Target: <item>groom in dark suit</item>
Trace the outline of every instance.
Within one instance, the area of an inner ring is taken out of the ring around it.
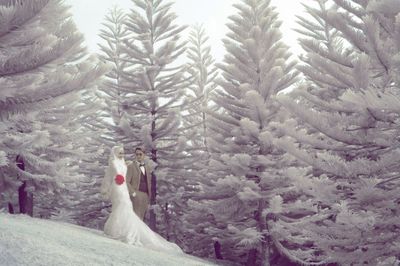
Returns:
[[[149,166],[145,164],[144,160],[145,156],[145,152],[143,148],[137,147],[135,150],[135,160],[127,166],[127,174],[126,179],[129,192],[135,213],[143,220],[145,214],[148,208],[151,196],[151,171]]]

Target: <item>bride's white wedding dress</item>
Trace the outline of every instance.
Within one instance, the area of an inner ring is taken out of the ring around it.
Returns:
[[[155,250],[171,252],[182,253],[182,251],[176,244],[169,242],[153,231],[134,213],[125,179],[127,168],[124,159],[120,159],[117,157],[119,152],[124,148],[121,147],[114,147],[111,154],[108,167],[101,187],[101,191],[104,196],[111,199],[112,207],[112,211],[105,224],[104,229],[104,233],[115,239],[118,239],[130,244],[147,247]]]

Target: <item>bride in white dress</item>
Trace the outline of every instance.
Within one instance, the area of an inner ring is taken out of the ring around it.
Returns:
[[[127,168],[124,158],[123,147],[119,146],[114,146],[110,156],[109,163],[101,187],[101,192],[106,199],[111,199],[112,207],[112,211],[105,224],[104,228],[104,232],[112,238],[121,240],[132,245],[142,246],[161,251],[181,253],[183,252],[176,244],[169,242],[153,231],[134,213],[125,179]]]

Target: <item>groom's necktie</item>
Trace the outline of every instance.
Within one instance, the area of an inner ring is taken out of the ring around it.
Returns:
[[[140,163],[139,166],[140,169],[143,174],[147,174],[145,172],[145,164],[144,163]]]

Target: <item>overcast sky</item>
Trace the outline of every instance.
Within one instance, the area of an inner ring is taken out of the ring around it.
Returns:
[[[227,30],[226,23],[228,22],[227,17],[234,14],[235,10],[232,6],[232,4],[240,2],[239,0],[176,0],[172,10],[178,15],[177,23],[181,24],[190,25],[198,23],[203,24],[210,39],[210,43],[214,57],[219,61],[223,58],[224,50],[221,39],[225,36]],[[78,26],[80,31],[85,35],[88,47],[92,51],[98,51],[97,45],[101,40],[98,35],[102,23],[106,14],[111,7],[116,4],[122,8],[127,10],[133,6],[132,0],[66,0],[65,2],[71,6],[75,21]],[[276,6],[280,14],[280,18],[283,22],[282,29],[284,41],[291,47],[291,51],[296,54],[300,53],[300,48],[296,41],[298,35],[292,30],[296,25],[295,20],[295,15],[299,15],[303,10],[301,3],[307,0],[272,0],[272,4]]]

